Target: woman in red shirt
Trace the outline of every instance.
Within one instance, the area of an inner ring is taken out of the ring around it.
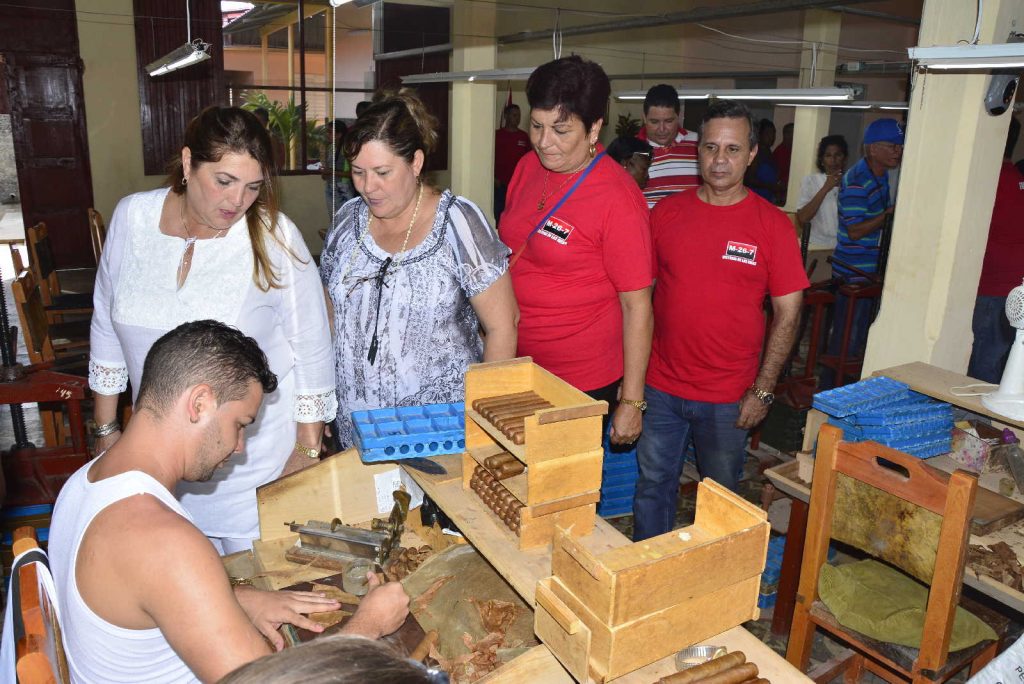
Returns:
[[[620,444],[631,443],[640,435],[645,374],[650,350],[653,321],[651,310],[652,258],[647,205],[635,181],[604,152],[598,141],[610,93],[609,79],[599,65],[574,55],[544,64],[533,72],[525,88],[531,109],[528,130],[534,153],[522,158],[510,183],[507,204],[499,226],[500,237],[513,251],[511,275],[520,310],[518,354],[532,356],[535,362],[595,398],[608,401],[612,411],[611,441]]]

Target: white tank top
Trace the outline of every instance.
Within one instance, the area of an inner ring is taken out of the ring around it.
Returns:
[[[153,683],[197,682],[197,678],[171,647],[159,629],[138,630],[121,628],[102,619],[85,603],[78,590],[75,574],[78,552],[83,536],[96,515],[113,503],[131,496],[142,494],[152,495],[191,523],[191,519],[178,502],[157,480],[140,471],[130,471],[95,483],[89,482],[87,475],[95,460],[81,468],[65,483],[56,502],[50,528],[49,559],[60,606],[64,645],[67,652],[72,683]]]

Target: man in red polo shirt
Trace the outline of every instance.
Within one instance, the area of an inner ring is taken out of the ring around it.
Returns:
[[[644,189],[644,194],[650,209],[654,208],[658,201],[672,194],[696,187],[701,183],[697,161],[697,133],[685,130],[679,123],[680,103],[677,90],[668,84],[659,84],[649,89],[644,102],[644,127],[636,137],[651,144],[654,150],[648,173],[649,179]]]
[[[495,137],[495,169],[494,216],[496,225],[505,207],[507,189],[519,160],[526,154],[532,150],[528,134],[519,127],[521,119],[521,112],[519,106],[514,104],[509,104],[504,109],[502,115],[502,127],[496,130]]]
[[[702,120],[698,149],[702,184],[698,189],[673,195],[660,201],[651,214],[652,243],[655,255],[654,334],[644,397],[647,403],[638,450],[639,475],[634,500],[634,540],[640,540],[670,531],[674,524],[680,475],[687,446],[693,440],[699,473],[735,490],[740,479],[747,431],[763,420],[774,397],[772,392],[795,339],[804,290],[808,285],[792,224],[781,211],[743,186],[744,173],[756,154],[757,142],[748,108],[739,103],[721,99],[710,106]],[[774,312],[763,360],[761,354],[766,330],[762,303],[768,294]]]

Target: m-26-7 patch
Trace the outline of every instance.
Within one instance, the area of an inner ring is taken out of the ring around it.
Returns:
[[[735,241],[728,241],[725,253],[721,258],[751,265],[756,265],[757,246]]]

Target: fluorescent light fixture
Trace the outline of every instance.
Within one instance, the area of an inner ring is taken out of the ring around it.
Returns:
[[[777,106],[794,107],[828,108],[833,109],[852,109],[875,110],[898,110],[903,111],[908,110],[909,106],[907,102],[891,101],[853,101],[855,102],[826,104],[820,103],[795,103],[783,102],[777,103]]]
[[[343,5],[352,3],[357,7],[365,7],[374,4],[378,0],[329,0],[330,7],[336,8]]]
[[[157,60],[148,64],[145,68],[150,76],[158,76],[210,59],[209,49],[211,45],[198,38],[185,44]]]
[[[680,100],[724,99],[756,101],[791,102],[844,102],[854,100],[855,95],[851,88],[784,88],[782,89],[682,89],[678,90]],[[614,97],[619,101],[644,100],[646,96],[646,91],[631,91],[618,94]]]
[[[928,70],[976,70],[999,69],[1024,69],[1024,43],[1011,43],[980,45],[969,44],[952,46],[924,47],[913,47],[908,49],[910,59],[916,62],[919,69]]]
[[[534,70],[534,67],[525,67],[523,68],[511,68],[475,71],[449,72],[437,72],[433,73],[409,75],[401,77],[403,84],[410,85],[429,83],[458,82],[478,82],[516,80],[526,80]]]

